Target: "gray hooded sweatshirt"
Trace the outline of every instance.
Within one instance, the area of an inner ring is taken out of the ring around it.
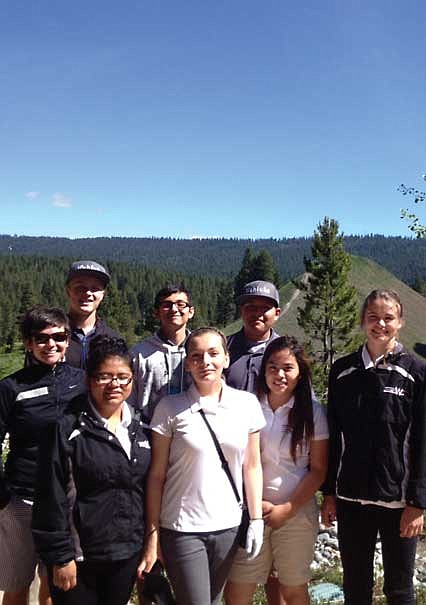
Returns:
[[[134,377],[132,393],[128,400],[136,409],[141,409],[144,418],[147,422],[151,420],[154,410],[159,400],[165,396],[182,392],[188,388],[192,381],[191,377],[185,370],[184,366],[185,352],[184,343],[178,345],[166,340],[157,333],[134,346],[131,351],[134,368]]]

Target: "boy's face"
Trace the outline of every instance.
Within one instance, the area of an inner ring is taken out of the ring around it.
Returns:
[[[189,302],[186,293],[182,292],[176,292],[162,299],[158,309],[155,310],[155,316],[159,321],[161,326],[164,330],[171,329],[175,330],[186,326],[187,322],[194,316],[194,307]]]
[[[96,311],[103,299],[105,294],[105,287],[102,280],[94,276],[86,275],[81,275],[72,279],[67,285],[66,290],[69,300],[69,311],[71,315],[82,316],[87,316]]]
[[[280,308],[276,307],[271,299],[260,296],[253,296],[240,305],[240,312],[244,327],[244,331],[247,339],[251,341],[258,341],[265,340],[269,337],[270,331],[273,325],[277,320],[281,312]]]

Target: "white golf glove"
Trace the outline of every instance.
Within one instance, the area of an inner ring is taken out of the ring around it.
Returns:
[[[260,552],[263,541],[264,523],[263,519],[253,519],[255,520],[250,520],[247,535],[245,549],[248,555],[248,560],[255,558]]]

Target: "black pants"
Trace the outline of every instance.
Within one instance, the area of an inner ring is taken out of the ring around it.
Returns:
[[[378,532],[381,538],[384,573],[384,591],[389,605],[415,605],[415,597],[413,579],[417,538],[401,538],[399,526],[403,509],[392,509],[374,505],[365,505],[337,498],[337,515],[339,544],[344,574],[344,583],[345,605],[371,605],[374,582],[374,553]]]
[[[77,586],[69,591],[63,591],[52,584],[52,569],[49,570],[49,583],[53,605],[126,605],[129,599],[135,581],[137,569],[142,554],[138,552],[129,559],[117,561],[88,561],[77,563]]]

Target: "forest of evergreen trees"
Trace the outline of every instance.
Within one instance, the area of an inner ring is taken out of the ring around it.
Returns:
[[[106,262],[112,276],[107,295],[101,309],[101,315],[110,326],[118,330],[130,344],[150,333],[155,329],[153,314],[153,304],[155,293],[167,283],[184,284],[192,293],[196,307],[196,316],[192,322],[194,326],[212,323],[222,326],[234,317],[235,309],[233,302],[233,284],[231,280],[212,276],[190,275],[146,267],[142,264]],[[70,263],[77,258],[47,258],[31,256],[0,256],[0,348],[10,348],[19,337],[17,317],[34,304],[42,303],[67,308],[67,300],[65,292],[65,281]]]
[[[7,351],[18,338],[17,317],[34,303],[44,303],[67,308],[64,284],[69,264],[76,259],[91,258],[107,265],[113,278],[100,314],[132,344],[154,330],[153,305],[155,293],[167,283],[183,283],[192,293],[197,311],[192,326],[211,324],[223,327],[235,317],[234,290],[252,279],[266,278],[278,284],[300,275],[304,270],[303,257],[310,257],[312,239],[304,238],[276,240],[194,240],[118,238],[98,238],[78,240],[1,235],[0,243],[0,349]],[[364,237],[348,236],[344,241],[346,250],[350,253],[368,257],[381,264],[401,279],[421,291],[426,277],[426,241],[406,238],[375,236]]]
[[[10,256],[35,255],[48,257],[89,258],[113,262],[123,262],[143,264],[147,267],[155,267],[165,272],[177,272],[184,275],[193,274],[223,277],[231,279],[236,275],[241,265],[245,250],[249,247],[256,253],[263,249],[271,254],[277,266],[282,280],[285,281],[303,273],[303,256],[309,256],[313,238],[260,239],[256,240],[244,239],[193,239],[189,240],[166,238],[137,238],[105,237],[78,239],[0,235],[0,255]],[[384,267],[407,284],[412,285],[417,276],[426,280],[426,240],[400,237],[387,237],[379,235],[345,236],[344,241],[346,251],[353,255],[364,256],[373,260]]]
[[[235,301],[235,288],[239,291],[243,283],[261,278],[279,283],[279,274],[268,251],[260,251],[257,255],[247,249],[239,273],[234,280],[216,276],[178,273],[145,266],[137,263],[121,263],[104,261],[112,277],[100,314],[109,325],[119,331],[131,345],[156,329],[153,311],[153,304],[156,292],[167,283],[182,284],[191,292],[196,310],[195,316],[191,323],[193,327],[204,325],[224,326],[234,319],[236,310]],[[32,305],[40,303],[68,308],[65,291],[65,281],[69,266],[75,258],[55,258],[32,256],[0,256],[0,344],[0,348],[10,349],[19,338],[17,318]]]

